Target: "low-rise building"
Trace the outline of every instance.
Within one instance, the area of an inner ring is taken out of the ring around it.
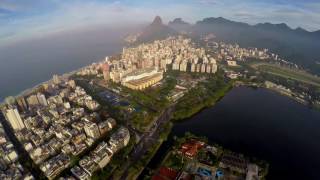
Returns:
[[[123,85],[131,89],[138,90],[142,90],[162,80],[163,76],[163,72],[161,71],[156,71],[158,70],[151,68],[153,69],[146,69],[134,71],[134,72],[129,74],[121,81],[122,85]]]
[[[86,122],[84,128],[85,132],[88,138],[89,137],[94,139],[98,139],[100,137],[100,133],[99,128],[97,124],[92,122]]]
[[[227,62],[228,66],[237,66],[237,62],[236,61],[228,60]]]
[[[89,180],[90,178],[89,174],[86,173],[83,169],[78,166],[74,166],[71,170],[72,174],[77,178],[80,180]]]
[[[128,129],[124,127],[119,128],[114,134],[112,134],[110,139],[109,142],[111,146],[114,146],[117,151],[122,148],[126,146],[129,142],[130,138],[130,133]]]

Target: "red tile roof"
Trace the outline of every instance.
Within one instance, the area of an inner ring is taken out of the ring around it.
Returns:
[[[179,151],[183,154],[190,157],[194,157],[198,152],[204,145],[204,143],[200,141],[192,140],[191,140],[188,142],[183,144],[180,149]]]
[[[152,180],[176,180],[174,179],[178,176],[178,172],[176,170],[169,168],[165,167],[161,167],[158,172],[157,174],[152,177]]]
[[[154,175],[153,177],[152,175],[152,180],[168,180],[159,175]]]

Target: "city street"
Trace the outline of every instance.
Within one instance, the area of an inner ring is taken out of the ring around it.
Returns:
[[[152,145],[158,140],[160,131],[163,127],[164,125],[170,121],[173,110],[174,112],[174,107],[175,103],[173,105],[167,108],[158,118],[154,123],[154,124],[149,131],[145,132],[141,137],[140,141],[132,151],[129,158],[129,162],[125,165],[125,170],[120,179],[122,180],[126,180],[129,172],[130,167],[143,158],[143,156]]]

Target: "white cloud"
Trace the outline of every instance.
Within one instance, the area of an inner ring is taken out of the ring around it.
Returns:
[[[9,11],[16,11],[18,9],[18,5],[14,3],[4,0],[1,0],[0,3],[0,9],[3,9]]]
[[[198,2],[205,5],[215,5],[219,3],[221,1],[215,0],[195,0]]]
[[[315,30],[320,28],[320,3],[317,3],[310,7],[306,4],[300,8],[290,6],[290,4],[284,5],[256,3],[249,3],[245,1],[238,1],[236,4],[229,0],[224,1],[212,0],[194,0],[198,5],[182,4],[168,4],[165,6],[154,8],[139,6],[128,6],[120,1],[116,1],[109,3],[86,1],[72,1],[52,0],[56,6],[50,13],[39,16],[35,16],[9,20],[4,23],[0,23],[1,27],[0,32],[0,43],[4,43],[21,39],[28,37],[29,38],[36,36],[49,34],[70,29],[88,27],[96,25],[104,25],[117,26],[129,24],[133,24],[151,22],[154,16],[159,15],[163,18],[165,22],[171,20],[176,17],[180,17],[189,22],[194,22],[206,17],[215,17],[220,16],[238,21],[243,21],[252,24],[263,22],[279,23],[283,22],[287,23],[292,27],[302,26],[310,30]],[[19,8],[12,5],[9,8],[7,4],[7,9],[11,8],[11,10]],[[0,7],[4,7],[4,0],[0,0]]]
[[[242,3],[240,2],[229,7],[227,12],[221,16],[223,16],[238,21],[243,21],[252,24],[268,22],[275,23],[285,23],[294,28],[298,27],[302,27],[308,30],[318,30],[320,27],[320,12],[316,13],[315,11],[310,8],[306,8],[307,5],[305,4],[300,7],[294,6],[291,4],[268,4],[260,2],[251,3]],[[220,7],[217,9],[224,9],[228,7]]]
[[[171,20],[172,18],[188,12],[192,12],[192,7],[181,5],[169,5],[163,8],[153,9],[145,7],[133,7],[127,6],[118,1],[116,1],[108,4],[96,2],[61,3],[58,9],[49,14],[41,16],[37,16],[19,19],[16,19],[10,22],[8,21],[4,27],[0,29],[0,37],[2,33],[1,43],[5,43],[35,36],[43,36],[47,34],[54,33],[71,29],[88,27],[98,25],[103,25],[118,26],[151,22],[156,15],[162,16],[164,20]],[[11,34],[12,31],[15,35],[5,36],[5,34]],[[192,14],[188,14],[189,20],[192,16]]]

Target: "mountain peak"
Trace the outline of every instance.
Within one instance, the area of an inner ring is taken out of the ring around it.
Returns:
[[[320,37],[320,30],[318,30],[311,33],[318,37]]]
[[[171,35],[175,35],[176,34],[175,30],[172,29],[168,26],[162,23],[162,18],[161,20],[160,16],[156,16],[152,23],[144,29],[138,38],[138,41],[141,42],[148,42],[160,39],[163,39]]]
[[[218,18],[214,17],[210,17],[206,18],[202,19],[204,20],[197,21],[197,25],[198,23],[201,24],[213,24],[211,23],[222,24],[226,23],[228,24],[233,23],[237,23],[232,21],[231,21],[222,17],[216,17]]]
[[[292,29],[285,23],[279,23],[281,24],[277,24],[275,25],[282,29],[287,29],[285,30],[290,29]]]
[[[300,33],[304,33],[308,32],[308,31],[300,27],[297,27],[295,30],[295,31]]]
[[[182,25],[186,25],[190,24],[182,20],[182,18],[175,18],[174,20],[169,22],[169,25],[179,24]]]
[[[265,22],[267,23],[259,23],[254,26],[256,27],[270,30],[272,29],[275,30],[292,30],[287,24],[283,23],[277,24],[273,24],[269,22]]]
[[[163,25],[162,20],[160,16],[156,16],[152,23],[154,25],[162,25],[162,23]]]

